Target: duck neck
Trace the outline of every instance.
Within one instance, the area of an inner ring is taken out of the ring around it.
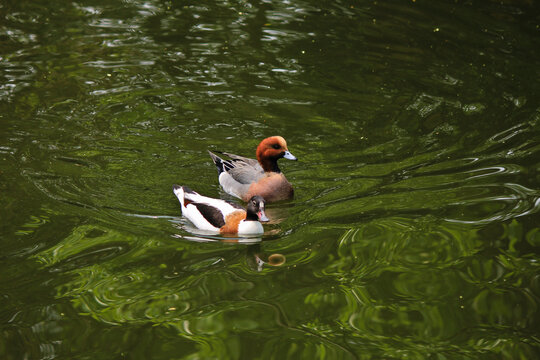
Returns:
[[[261,145],[263,144],[261,143],[258,147],[256,153],[256,157],[259,163],[265,172],[275,172],[279,173],[281,172],[278,166],[277,161],[279,158],[264,156],[264,149]]]
[[[245,222],[246,221],[258,221],[258,217],[257,214],[250,211],[249,210],[246,214]]]
[[[265,172],[274,172],[279,173],[281,172],[279,168],[277,163],[277,159],[270,158],[266,158],[264,159],[258,158],[259,162]]]

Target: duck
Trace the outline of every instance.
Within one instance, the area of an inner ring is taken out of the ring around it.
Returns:
[[[229,153],[215,151],[216,153],[223,154],[231,159],[225,160],[211,151],[208,151],[218,171],[218,176],[219,182],[225,192],[244,201],[247,201],[256,195],[263,197],[268,202],[274,202],[292,198],[294,194],[294,189],[279,168],[277,161],[282,158],[296,161],[297,159],[288,149],[287,144],[284,138],[280,136],[271,136],[261,141],[256,150],[256,159],[253,159]]]
[[[226,235],[238,234],[239,235],[259,235],[265,233],[261,222],[269,221],[265,213],[265,199],[260,196],[254,196],[250,198],[245,209],[239,205],[229,201],[207,197],[199,194],[186,186],[180,186],[175,184],[172,189],[181,204],[182,215],[192,222],[197,228],[214,232]]]

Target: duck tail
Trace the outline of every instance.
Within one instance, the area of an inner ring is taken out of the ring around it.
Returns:
[[[182,192],[185,193],[189,193],[198,195],[198,193],[194,191],[190,188],[187,186],[182,186],[175,184],[173,184],[173,192],[176,193]]]
[[[225,171],[225,161],[221,158],[209,150],[208,151],[213,161],[216,166],[218,171],[218,175]]]
[[[176,184],[174,184],[173,187],[173,191],[182,206],[182,212],[184,209],[184,198],[185,194],[184,191],[184,187]]]
[[[200,196],[199,194],[187,186],[180,186],[174,183],[173,187],[173,191],[175,195],[176,195],[182,206],[182,207],[183,212],[185,208],[189,203],[193,202],[193,196]]]

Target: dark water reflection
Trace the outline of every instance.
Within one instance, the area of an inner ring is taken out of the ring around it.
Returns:
[[[235,1],[106,1],[3,2],[0,6],[0,248],[1,329],[0,354],[1,359],[295,358],[496,359],[536,358],[539,347],[537,325],[540,288],[538,265],[540,190],[540,134],[538,5],[531,1],[473,2]],[[217,149],[250,156],[262,137],[281,134],[300,161],[281,165],[297,192],[294,200],[268,207],[272,220],[261,239],[220,238],[194,231],[182,217],[170,184],[188,184],[203,194],[230,199],[218,188],[216,172],[205,150]]]

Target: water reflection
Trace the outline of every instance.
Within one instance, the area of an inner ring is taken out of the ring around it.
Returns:
[[[256,244],[247,247],[247,261],[251,268],[257,271],[262,271],[263,267],[268,266],[281,266],[286,263],[286,258],[284,255],[276,253],[268,255],[264,253],[261,249],[261,244]]]
[[[267,254],[261,249],[263,248],[262,243],[263,239],[260,237],[252,237],[246,236],[240,237],[216,235],[215,232],[207,231],[196,228],[187,221],[185,221],[181,228],[186,231],[197,236],[193,236],[181,234],[175,234],[171,236],[177,239],[199,242],[217,242],[234,245],[235,244],[246,244],[246,262],[254,271],[262,271],[264,267],[280,266],[286,263],[286,256],[277,253]],[[276,232],[268,231],[265,234],[265,236]]]
[[[1,274],[3,337],[0,358],[56,358],[127,357],[151,352],[153,357],[306,358],[535,358],[540,278],[537,274],[540,199],[538,183],[539,121],[538,82],[533,80],[539,66],[536,6],[530,1],[463,3],[450,1],[353,3],[339,0],[325,3],[267,1],[190,3],[165,1],[53,2],[41,5],[34,1],[4,2],[0,7],[0,130]],[[262,237],[253,239],[214,237],[198,233],[177,217],[179,210],[169,191],[172,183],[198,182],[201,192],[222,198],[206,149],[232,147],[247,155],[262,137],[284,134],[296,144],[302,162],[288,166],[287,173],[297,192],[294,200],[268,208],[271,222]]]

